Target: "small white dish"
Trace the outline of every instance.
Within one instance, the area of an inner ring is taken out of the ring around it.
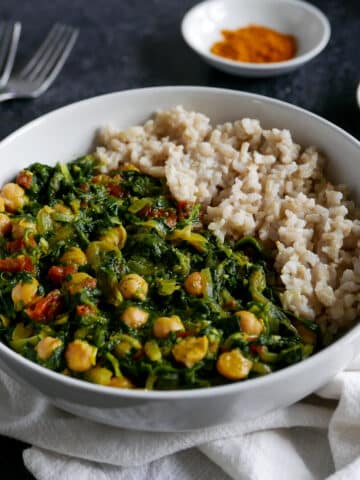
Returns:
[[[331,30],[327,17],[317,8],[300,0],[208,0],[195,6],[184,16],[181,27],[182,33],[186,43],[208,63],[222,71],[239,76],[250,77],[268,77],[287,73],[301,66],[315,57],[325,48],[330,38]],[[268,27],[296,37],[298,47],[296,55],[293,59],[287,61],[272,63],[251,63],[229,60],[211,53],[210,49],[213,43],[221,39],[221,29],[237,29],[250,24],[256,24]]]

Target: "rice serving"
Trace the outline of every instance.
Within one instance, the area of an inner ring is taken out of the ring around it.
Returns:
[[[160,111],[142,126],[136,126],[120,131],[107,127],[100,132],[96,154],[105,172],[127,163],[135,165],[143,172],[156,177],[165,177],[171,193],[178,201],[199,202],[203,207],[203,221],[214,234],[222,240],[226,237],[236,239],[249,235],[256,236],[275,252],[275,267],[285,287],[281,300],[283,307],[300,317],[317,321],[323,330],[334,334],[350,326],[355,322],[360,310],[360,221],[354,205],[348,198],[347,188],[343,185],[335,186],[324,177],[323,169],[326,159],[313,147],[302,147],[294,142],[289,130],[263,129],[258,120],[246,118],[212,127],[209,118],[200,113],[186,111],[180,105],[167,111]]]

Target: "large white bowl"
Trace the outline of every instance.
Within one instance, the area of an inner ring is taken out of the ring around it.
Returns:
[[[326,46],[330,38],[331,31],[329,22],[325,15],[317,8],[302,0],[207,0],[191,8],[184,18],[181,27],[183,36],[188,45],[208,63],[214,67],[231,74],[247,77],[267,77],[285,74],[298,68],[318,55]],[[256,24],[268,27],[295,36],[298,44],[298,49],[294,58],[286,61],[270,63],[250,63],[230,60],[211,53],[210,49],[213,43],[221,39],[221,30],[226,29],[233,30],[250,24]]]
[[[53,165],[58,161],[68,161],[89,151],[97,128],[110,122],[121,128],[144,122],[158,109],[181,104],[186,108],[204,112],[216,123],[247,116],[260,119],[264,127],[288,128],[293,132],[295,140],[305,145],[316,144],[329,158],[329,175],[337,182],[347,183],[353,190],[359,202],[360,188],[360,143],[342,130],[317,116],[289,104],[261,96],[227,90],[197,87],[160,87],[115,93],[86,100],[63,108],[46,115],[21,128],[0,143],[0,184],[10,179],[22,168],[33,162],[42,162]],[[55,373],[27,360],[0,343],[0,365],[8,373],[41,393],[52,403],[69,412],[100,422],[132,429],[171,431],[192,429],[256,417],[279,407],[286,406],[306,396],[327,382],[338,372],[346,367],[360,349],[360,324],[331,346],[300,363],[265,377],[213,388],[182,391],[160,391],[156,392],[114,389],[84,382]]]

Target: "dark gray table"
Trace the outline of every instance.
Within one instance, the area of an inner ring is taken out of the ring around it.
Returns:
[[[103,0],[99,2],[84,0],[74,0],[67,2],[60,0],[24,0],[17,2],[10,0],[0,0],[0,20],[20,20],[23,24],[23,33],[18,57],[19,63],[31,54],[53,23],[62,22],[71,24],[81,29],[79,40],[66,66],[54,85],[46,94],[34,101],[16,101],[0,104],[0,139],[27,122],[49,111],[74,101],[111,91],[157,85],[206,85],[254,92],[270,96],[293,103],[310,110],[332,121],[359,138],[360,134],[360,114],[355,99],[356,86],[360,78],[360,0],[317,0],[312,2],[321,8],[329,17],[332,27],[332,36],[329,46],[319,57],[295,73],[272,79],[256,80],[233,77],[217,71],[203,63],[184,43],[180,34],[179,26],[183,13],[197,1],[191,0]],[[3,478],[32,478],[22,466],[21,453],[25,445],[0,436],[0,466]],[[32,152],[29,162],[36,160],[36,152]]]

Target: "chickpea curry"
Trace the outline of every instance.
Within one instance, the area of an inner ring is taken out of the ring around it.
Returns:
[[[35,164],[20,172],[14,182],[4,185],[0,194],[0,333],[3,342],[21,355],[56,372],[110,387],[170,390],[213,386],[260,376],[298,362],[312,354],[320,346],[317,324],[296,317],[282,308],[278,298],[282,285],[274,269],[271,255],[256,238],[246,237],[239,241],[222,243],[201,225],[200,205],[177,202],[170,194],[164,181],[143,174],[131,165],[103,174],[94,156],[88,155],[70,163],[51,166]]]

